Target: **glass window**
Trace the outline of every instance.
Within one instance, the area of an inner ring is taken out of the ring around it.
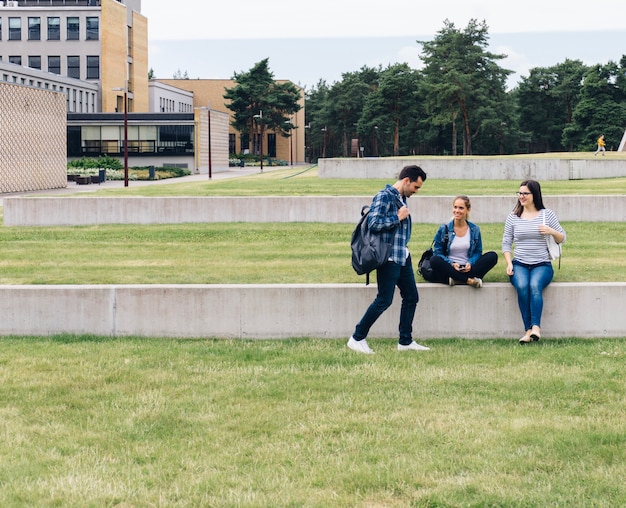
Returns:
[[[41,40],[41,18],[37,17],[28,17],[28,40]]]
[[[0,40],[2,40],[2,18],[0,18]]]
[[[60,40],[60,17],[48,17],[48,40]]]
[[[86,79],[100,79],[99,70],[99,56],[87,56],[87,64],[86,73],[87,71]]]
[[[80,56],[67,56],[67,76],[76,79],[80,79]]]
[[[11,17],[9,19],[9,40],[21,40],[21,18]]]
[[[80,31],[79,18],[77,17],[67,17],[67,40],[79,40]]]
[[[86,40],[98,40],[99,36],[99,17],[87,17],[86,20]]]
[[[48,56],[48,72],[61,75],[61,57],[59,56]]]
[[[9,63],[15,64],[18,65],[22,65],[22,57],[20,56],[9,56]]]
[[[41,56],[29,56],[28,59],[28,67],[36,69],[41,69]]]

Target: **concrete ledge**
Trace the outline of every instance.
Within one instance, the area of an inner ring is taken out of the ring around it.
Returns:
[[[318,161],[320,178],[380,178],[394,180],[403,166],[414,164],[423,167],[429,178],[444,179],[510,180],[518,182],[527,179],[533,179],[541,181],[554,180],[592,179],[626,176],[626,160],[612,160],[608,157],[589,159],[528,159],[500,157],[476,157],[458,156],[458,157],[404,158],[373,158],[369,159],[343,158],[322,159]]]
[[[346,339],[376,294],[376,285],[352,284],[302,284],[298,285],[168,285],[0,286],[0,335],[94,334],[108,336],[255,338],[277,338],[304,337]],[[523,331],[514,289],[507,283],[487,283],[479,290],[464,286],[450,287],[438,284],[419,283],[420,302],[414,325],[416,338],[423,339],[454,337],[471,339],[482,338],[518,338]],[[623,315],[626,298],[626,283],[554,283],[546,289],[542,328],[545,337],[581,337],[585,338],[626,337],[626,322]],[[396,338],[400,301],[397,293],[394,304],[375,325],[370,334],[372,338]]]
[[[4,198],[4,226],[69,226],[107,224],[157,224],[235,222],[312,222],[357,224],[362,206],[371,204],[372,196],[217,197],[21,197]],[[604,195],[582,196],[561,195],[557,196],[544,196],[545,205],[556,211],[560,221],[617,222],[626,221],[626,195]],[[502,223],[517,201],[514,194],[516,187],[512,186],[511,196],[472,196],[472,219],[479,224]],[[409,200],[409,207],[415,220],[424,223],[440,223],[446,221],[451,215],[453,196],[418,196]]]

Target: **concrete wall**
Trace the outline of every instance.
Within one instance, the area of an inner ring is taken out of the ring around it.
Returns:
[[[168,285],[0,286],[0,335],[94,334],[108,336],[176,337],[189,338],[211,337],[236,339],[305,337],[347,339],[376,293],[376,286],[360,284],[280,285]],[[472,339],[489,338],[519,338],[524,332],[513,287],[507,283],[489,283],[479,290],[466,286],[451,287],[421,282],[418,286],[420,297],[414,327],[414,336],[419,340],[451,337]],[[544,337],[581,337],[585,338],[626,337],[626,321],[622,315],[626,298],[626,283],[555,283],[546,288],[542,331]],[[370,338],[397,338],[400,299],[397,293],[392,307],[385,312],[371,330]]]
[[[444,179],[502,180],[511,180],[518,183],[526,179],[534,179],[539,181],[626,177],[626,160],[612,160],[606,157],[591,160],[583,159],[527,159],[499,157],[437,157],[433,158],[397,159],[393,158],[349,159],[322,159],[318,161],[320,178],[380,178],[393,181],[405,165],[416,164],[423,168],[429,178]]]
[[[329,197],[325,196],[267,197],[45,197],[20,196],[4,198],[4,226],[55,226],[107,224],[151,224],[231,222],[315,222],[356,224],[362,206],[371,204],[371,196],[355,196]],[[596,196],[569,196],[544,196],[544,204],[556,212],[560,221],[619,222],[626,221],[626,195]],[[423,223],[441,223],[450,220],[453,196],[417,196],[409,199],[409,206],[414,220]],[[479,224],[502,223],[515,204],[516,196],[479,196],[472,198],[471,219]]]

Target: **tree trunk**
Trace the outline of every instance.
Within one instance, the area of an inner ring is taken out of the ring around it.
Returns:
[[[395,123],[394,132],[394,146],[393,150],[394,156],[398,156],[399,154],[399,119],[396,119]]]
[[[452,116],[452,131],[451,148],[451,152],[453,156],[457,156],[457,131],[456,120],[457,114],[455,111]]]

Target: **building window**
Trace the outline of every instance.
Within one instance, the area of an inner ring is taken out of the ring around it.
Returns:
[[[80,79],[80,56],[67,56],[67,76],[76,79]],[[75,109],[72,110],[75,111]]]
[[[37,17],[28,17],[28,40],[41,40],[41,18]]]
[[[48,56],[48,72],[60,75],[61,73],[61,57],[59,56]]]
[[[60,17],[48,17],[47,23],[49,24],[47,28],[48,32],[47,34],[48,40],[60,40]]]
[[[21,18],[9,17],[9,40],[21,40]]]
[[[86,70],[87,72],[86,79],[100,79],[99,70],[99,56],[87,56],[87,66]]]
[[[99,17],[86,17],[86,40],[99,40]]]
[[[67,17],[67,40],[79,40],[80,30],[79,17]]]
[[[41,70],[41,56],[29,56],[28,59],[28,67]]]
[[[22,57],[18,55],[19,56],[9,56],[9,63],[15,64],[18,65],[22,65]]]
[[[2,18],[0,18],[0,40],[2,40]]]

